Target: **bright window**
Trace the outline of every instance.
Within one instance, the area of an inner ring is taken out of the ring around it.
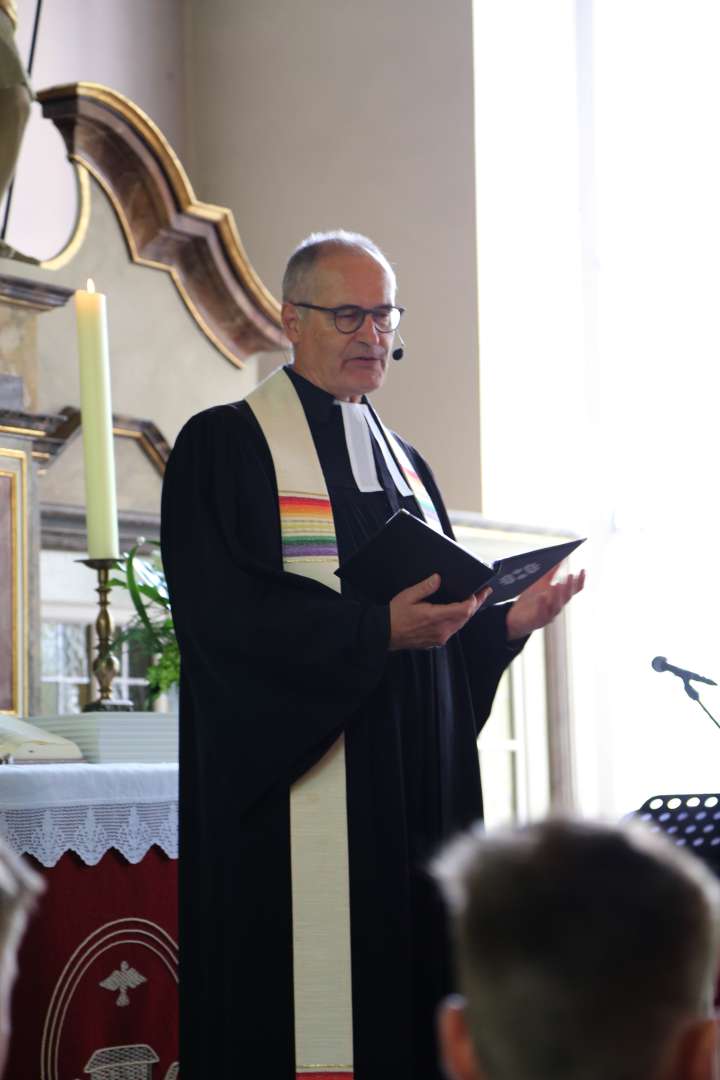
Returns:
[[[605,0],[601,3],[475,0],[480,360],[483,433],[484,513],[495,519],[578,530],[590,536],[583,555],[590,572],[588,589],[573,611],[574,746],[580,807],[618,818],[657,793],[716,791],[720,733],[672,676],[651,670],[654,655],[720,680],[720,651],[717,646],[717,414],[720,385],[720,260],[720,150],[715,134],[720,86],[720,8],[708,0]],[[704,704],[720,719],[720,690],[700,687]]]

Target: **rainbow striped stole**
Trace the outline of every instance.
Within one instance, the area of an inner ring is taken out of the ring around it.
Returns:
[[[340,735],[323,757],[290,787],[290,866],[292,899],[293,977],[296,1077],[353,1078],[353,1039],[347,811],[344,735]],[[277,482],[283,563],[285,569],[312,579],[339,593],[336,536],[328,492],[307,419],[294,386],[284,370],[277,369],[246,398],[268,443]]]
[[[413,494],[427,523],[439,533],[443,533],[442,526],[433,503],[427,491],[404,449],[399,442],[383,424],[383,431],[399,463],[404,475]]]
[[[291,786],[290,799],[290,844],[292,895],[296,1080],[353,1080],[353,1036],[347,812],[344,738],[342,734],[319,762]],[[277,480],[283,566],[338,591],[341,583],[334,573],[338,560],[336,535],[329,496],[306,416],[290,379],[280,368],[246,398],[256,417],[270,449]],[[436,509],[402,446],[376,417],[427,523],[442,532]]]
[[[337,546],[334,523],[330,501],[327,496],[294,492],[278,492],[283,563],[287,565],[298,561],[315,560],[330,560],[337,562]]]

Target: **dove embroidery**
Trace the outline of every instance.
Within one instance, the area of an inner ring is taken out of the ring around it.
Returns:
[[[137,987],[148,980],[124,960],[120,963],[120,968],[99,983],[100,986],[111,991],[119,991],[115,1004],[120,1007],[129,1005],[130,1001],[127,990]]]

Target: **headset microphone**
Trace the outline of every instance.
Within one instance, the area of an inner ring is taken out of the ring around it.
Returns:
[[[391,355],[394,360],[398,361],[402,359],[404,355],[404,347],[399,347],[394,349]],[[399,341],[401,346],[404,346],[404,342],[401,336],[398,334]]]

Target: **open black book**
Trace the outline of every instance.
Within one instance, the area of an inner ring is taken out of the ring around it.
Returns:
[[[513,599],[574,551],[585,540],[577,539],[501,559],[488,566],[458,543],[436,531],[422,520],[402,509],[394,514],[379,531],[334,572],[343,580],[348,582],[370,599],[386,604],[399,592],[437,573],[441,575],[441,586],[428,600],[441,603],[463,600],[487,586],[491,586],[493,591],[486,604],[492,604]]]

